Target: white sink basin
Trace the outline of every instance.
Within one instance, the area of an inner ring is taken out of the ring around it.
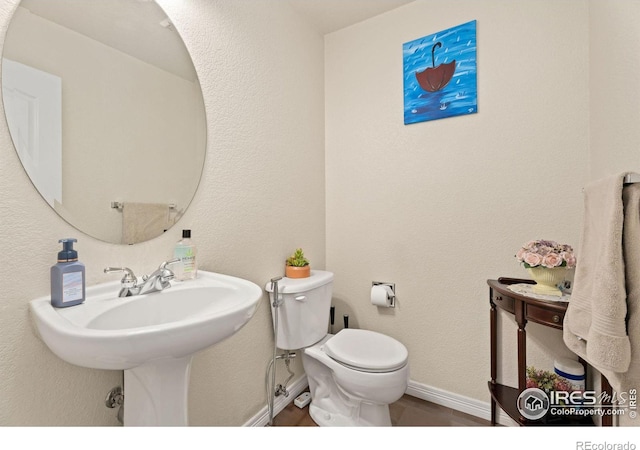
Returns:
[[[116,281],[86,288],[86,301],[80,305],[64,308],[53,308],[49,296],[30,301],[32,314],[40,336],[53,353],[65,361],[80,366],[99,369],[125,370],[125,426],[131,406],[131,386],[141,382],[140,390],[153,392],[153,384],[157,384],[156,375],[170,377],[173,381],[184,384],[184,399],[176,399],[178,404],[183,400],[186,408],[186,392],[192,355],[234,334],[253,317],[263,291],[255,284],[246,280],[216,273],[199,271],[197,279],[183,282],[171,281],[172,286],[160,292],[123,298],[117,297],[121,284]],[[138,417],[133,424],[152,425],[187,424],[153,420]],[[158,411],[149,412],[147,407],[135,414],[162,416]],[[159,400],[151,395],[150,402],[157,405]],[[183,414],[186,423],[186,409]],[[161,384],[172,381],[163,380]]]
[[[206,348],[234,334],[253,316],[262,293],[258,286],[246,280],[199,270],[197,279],[183,282],[173,281],[171,287],[159,292],[138,296],[118,298],[119,282],[107,283],[87,288],[85,302],[80,305],[64,308],[52,308],[49,296],[33,300],[30,305],[36,325],[42,339],[57,356],[70,363],[89,368],[122,370],[135,367],[150,360],[169,357],[177,358],[189,355]]]

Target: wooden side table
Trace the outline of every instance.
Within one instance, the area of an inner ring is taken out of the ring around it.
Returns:
[[[507,287],[512,284],[521,283],[536,284],[531,280],[508,278],[500,278],[496,280],[487,280],[490,290],[490,330],[491,352],[491,379],[488,384],[491,395],[491,424],[496,425],[496,406],[500,407],[514,420],[522,425],[539,425],[543,423],[526,420],[517,409],[517,400],[519,395],[526,387],[526,323],[530,321],[556,329],[562,329],[568,303],[539,300],[512,291]],[[497,383],[497,307],[512,314],[518,327],[517,340],[518,387],[516,388]],[[558,423],[558,425],[594,425],[589,417],[584,420]],[[606,378],[602,376],[602,390],[611,396],[611,388]],[[612,422],[611,416],[602,416],[602,426],[611,426]],[[586,363],[580,358],[581,363],[586,367]]]

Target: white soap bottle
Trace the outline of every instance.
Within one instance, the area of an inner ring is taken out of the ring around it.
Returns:
[[[191,230],[185,228],[182,232],[182,238],[176,245],[174,249],[174,258],[180,259],[180,262],[175,265],[174,275],[176,279],[181,281],[195,279],[197,276],[197,262],[196,255],[197,251],[195,245],[191,239]]]

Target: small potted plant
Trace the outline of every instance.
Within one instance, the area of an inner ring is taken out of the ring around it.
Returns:
[[[289,278],[305,278],[310,276],[310,268],[309,261],[305,257],[302,249],[298,248],[286,261],[285,270],[285,276]]]

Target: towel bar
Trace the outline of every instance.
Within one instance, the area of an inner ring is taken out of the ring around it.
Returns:
[[[630,173],[625,176],[624,181],[625,184],[631,184],[640,182],[640,174],[634,173]]]
[[[116,209],[117,209],[120,211],[123,209],[124,205],[124,203],[122,202],[111,202],[111,208]],[[173,210],[177,209],[177,205],[173,203],[169,203],[167,207],[171,210]]]

